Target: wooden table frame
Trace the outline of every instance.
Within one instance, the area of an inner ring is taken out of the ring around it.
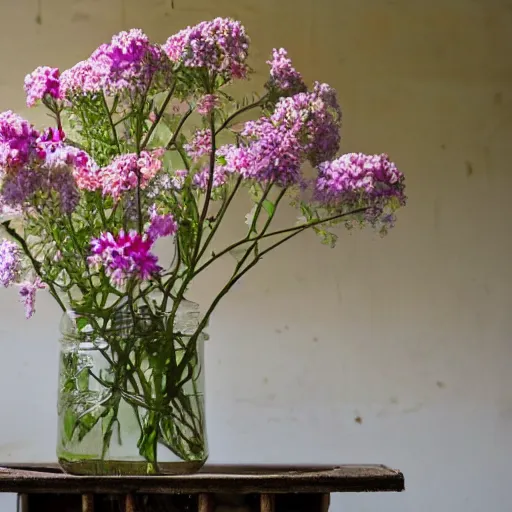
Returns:
[[[328,512],[331,493],[350,492],[399,492],[404,490],[404,478],[402,472],[380,465],[351,465],[307,467],[303,466],[207,466],[197,474],[173,476],[110,476],[106,477],[86,476],[76,476],[64,474],[57,464],[0,464],[0,492],[17,493],[21,498],[23,512],[44,511],[59,512],[59,501],[74,504],[60,510],[80,510],[84,512],[101,512],[105,509],[102,500],[105,496],[123,503],[125,512],[143,512],[156,509],[142,507],[141,502],[147,503],[165,496],[188,496],[190,502],[185,509],[201,512],[214,512],[218,495],[251,495],[253,505],[246,510],[265,512],[286,512],[289,500],[294,500],[294,510],[307,502],[307,512]],[[39,501],[52,500],[52,505],[37,507],[37,496]],[[173,510],[180,510],[173,505]]]

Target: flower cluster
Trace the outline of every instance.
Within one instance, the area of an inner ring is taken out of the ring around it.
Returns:
[[[300,93],[290,97],[281,99],[276,106],[275,110],[270,119],[272,123],[295,137],[302,144],[303,155],[315,166],[324,161],[334,158],[340,147],[340,138],[341,110],[334,90],[326,84],[316,82],[311,93]]]
[[[98,238],[91,241],[91,256],[87,259],[91,269],[98,270],[102,267],[115,285],[122,288],[128,278],[135,278],[145,281],[160,270],[157,257],[150,252],[153,242],[150,238],[142,236],[135,231],[125,232],[121,230],[117,236],[109,232],[104,233]]]
[[[107,195],[113,197],[117,202],[124,192],[135,189],[139,186],[143,190],[160,170],[162,166],[161,157],[163,153],[163,149],[158,149],[150,152],[146,151],[142,151],[139,155],[132,153],[123,154],[117,157],[107,166],[98,171],[94,170],[92,171],[86,167],[82,167],[82,175],[78,179],[79,186],[83,186],[89,190],[96,184],[97,188],[101,188],[103,195]]]
[[[21,251],[17,244],[8,240],[4,239],[0,241],[0,286],[5,287],[11,286],[18,278],[21,265]]]
[[[271,66],[270,73],[270,79],[266,87],[271,90],[275,90],[282,95],[292,95],[301,92],[305,92],[307,88],[300,73],[293,67],[291,61],[288,57],[287,51],[283,48],[273,50],[272,60],[266,62]]]
[[[217,18],[211,21],[202,22],[195,26],[184,29],[169,38],[163,47],[170,60],[189,68],[203,68],[214,74],[221,74],[228,80],[235,78],[245,78],[248,72],[246,61],[248,56],[249,40],[241,23],[228,18]]]
[[[0,113],[0,220],[4,222],[18,216],[26,226],[27,239],[0,242],[0,286],[22,281],[29,262],[35,263],[38,278],[22,283],[20,292],[28,316],[32,316],[36,291],[46,284],[64,309],[56,290],[77,289],[81,298],[68,297],[73,306],[98,306],[97,290],[136,284],[142,295],[157,282],[162,290],[171,290],[182,266],[196,266],[204,254],[224,254],[212,245],[226,208],[240,190],[251,188],[254,202],[269,185],[277,185],[293,196],[290,204],[301,209],[309,227],[328,234],[323,228],[342,219],[391,227],[396,209],[405,204],[404,177],[387,155],[339,154],[342,115],[335,90],[320,81],[308,88],[284,48],[273,48],[265,94],[256,100],[239,102],[223,87],[248,76],[249,39],[242,24],[229,18],[218,18],[187,28],[168,38],[164,45],[155,45],[139,28],[121,32],[95,50],[90,57],[60,74],[58,69],[41,65],[24,78],[28,107],[42,102],[58,125],[40,133],[30,123],[11,111]],[[158,239],[175,235],[180,231],[177,261],[164,273],[152,249]],[[272,222],[268,203],[261,202],[252,209],[255,224],[262,210]],[[316,169],[316,176],[307,181],[302,168],[309,163]],[[61,126],[77,130],[67,140]],[[188,269],[183,286],[197,273]],[[241,118],[259,111],[249,122]]]
[[[31,124],[20,116],[10,111],[0,112],[0,177],[2,172],[7,172],[11,169],[16,169],[28,165],[34,154],[34,149],[40,134]]]
[[[23,207],[39,194],[48,197],[56,195],[62,212],[69,213],[74,210],[79,200],[79,196],[72,170],[76,161],[82,157],[83,152],[65,144],[63,132],[50,129],[41,135],[26,121],[10,112],[4,112],[0,117],[0,144],[1,148],[0,169],[0,195],[2,204],[11,208]]]
[[[31,73],[26,76],[24,82],[24,86],[27,99],[26,100],[27,106],[30,107],[34,106],[37,102],[44,99],[47,95],[54,99],[62,99],[60,88],[60,76],[59,69],[46,66],[40,66]]]
[[[108,94],[115,94],[124,90],[135,91],[143,91],[151,84],[152,88],[162,88],[169,84],[171,79],[171,63],[159,46],[151,44],[148,37],[139,29],[133,29],[127,32],[122,32],[114,36],[109,44],[104,44],[97,48],[87,60],[80,62],[70,69],[63,72],[60,79],[60,85],[61,93],[66,95],[96,93],[102,91]]]
[[[344,209],[368,208],[368,219],[372,221],[377,219],[387,210],[393,211],[399,206],[405,205],[406,199],[404,192],[404,176],[386,154],[374,155],[367,155],[360,153],[348,153],[333,161],[324,162],[318,166],[319,171],[315,186],[315,197],[317,201],[331,208],[338,209],[342,206]]]
[[[256,121],[247,122],[241,134],[248,143],[238,148],[232,148],[225,156],[227,169],[241,174],[244,178],[263,182],[274,181],[284,187],[300,183],[302,179],[301,166],[307,159],[314,165],[334,157],[338,151],[340,142],[339,129],[341,118],[341,111],[334,92],[328,85],[317,83],[311,93],[299,93],[279,100],[274,111],[270,117],[263,117]]]

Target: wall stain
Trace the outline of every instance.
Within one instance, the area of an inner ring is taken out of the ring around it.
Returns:
[[[437,387],[441,389],[444,389],[446,386],[445,382],[441,381],[437,381],[436,384]]]
[[[493,101],[494,105],[498,106],[502,105],[503,101],[503,93],[501,92],[496,92],[493,97]]]
[[[316,343],[320,340],[316,337],[313,337],[312,341],[315,343]]]
[[[358,424],[362,424],[363,422],[363,420],[361,416],[357,416],[354,418],[354,422]]]
[[[42,25],[42,0],[38,0],[37,5],[37,11],[35,19],[36,24],[41,25]]]
[[[404,414],[408,414],[420,411],[422,409],[423,405],[422,403],[419,403],[409,408],[404,409],[402,412]]]
[[[472,164],[470,161],[466,161],[465,163],[466,171],[466,175],[467,177],[471,177],[473,175],[474,169]]]
[[[440,145],[440,147],[442,150],[446,150],[447,146],[447,145],[443,143],[443,144]]]

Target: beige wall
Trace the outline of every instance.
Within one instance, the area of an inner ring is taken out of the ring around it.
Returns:
[[[211,324],[212,341],[208,348],[208,419],[213,462],[377,462],[399,467],[405,472],[408,489],[404,495],[336,497],[331,510],[441,512],[510,511],[509,483],[512,452],[512,356],[511,273],[512,2],[496,0],[174,0],[174,10],[170,0],[40,0],[40,11],[35,0],[3,0],[0,4],[0,110],[11,108],[40,121],[43,113],[25,111],[22,84],[23,76],[39,64],[71,66],[119,30],[138,26],[160,42],[183,26],[219,15],[231,15],[244,21],[253,41],[254,87],[264,79],[265,61],[273,46],[285,46],[307,79],[326,81],[337,87],[344,112],[343,151],[389,152],[407,176],[409,206],[401,213],[395,231],[383,241],[368,232],[342,234],[338,248],[331,252],[307,235],[265,260],[224,302]],[[54,456],[57,310],[49,300],[40,302],[39,315],[26,324],[13,292],[0,292],[0,411],[0,461],[50,460]],[[216,272],[194,289],[194,298],[204,303],[220,281]],[[14,511],[12,498],[0,498],[0,510]],[[230,219],[230,228],[239,229],[245,210]]]

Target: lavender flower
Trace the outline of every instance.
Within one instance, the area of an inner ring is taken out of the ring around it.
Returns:
[[[0,242],[0,286],[7,287],[11,285],[18,279],[21,266],[21,252],[17,244],[3,238]]]
[[[247,75],[248,69],[246,62],[248,54],[249,40],[245,32],[245,28],[238,22],[228,18],[217,18],[211,21],[202,22],[195,26],[187,28],[170,37],[162,47],[172,62],[179,63],[188,68],[203,68],[212,73],[223,75],[226,80],[243,78]]]
[[[147,233],[149,239],[154,241],[159,238],[175,235],[179,227],[172,214],[159,215],[157,212],[157,208],[154,204],[150,211],[150,224]]]
[[[58,68],[53,68],[46,66],[41,66],[37,68],[30,74],[25,77],[24,86],[27,97],[26,103],[28,107],[31,107],[41,100],[47,95],[55,99],[61,99],[60,86],[60,74]]]
[[[315,186],[315,197],[317,201],[331,209],[338,209],[343,208],[347,211],[359,208],[367,208],[366,215],[367,220],[374,223],[381,221],[392,227],[394,220],[393,211],[407,202],[404,193],[404,176],[386,154],[376,155],[367,155],[360,153],[343,154],[338,160],[324,162],[318,166],[319,171]]]
[[[35,304],[36,294],[37,290],[42,289],[46,287],[38,276],[33,282],[29,282],[29,281],[22,283],[19,291],[20,299],[24,306],[25,310],[25,315],[27,319],[31,318],[35,312]]]
[[[272,60],[266,62],[271,66],[270,75],[270,79],[266,87],[271,90],[275,90],[281,95],[292,95],[301,92],[305,92],[307,88],[300,73],[296,71],[288,57],[287,51],[283,48],[279,49],[273,49]]]

